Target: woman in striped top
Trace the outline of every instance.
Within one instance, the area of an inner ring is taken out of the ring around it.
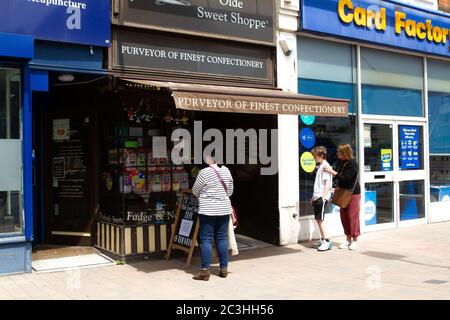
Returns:
[[[199,234],[202,265],[201,270],[198,274],[194,276],[194,280],[203,280],[208,281],[210,276],[209,268],[211,263],[212,243],[215,239],[220,265],[220,277],[226,278],[228,274],[227,270],[228,264],[228,228],[232,211],[231,203],[229,198],[233,192],[233,180],[230,171],[223,165],[219,167],[212,156],[206,156],[206,162],[209,166],[201,170],[198,175],[192,189],[193,194],[199,199],[199,206],[200,228]]]

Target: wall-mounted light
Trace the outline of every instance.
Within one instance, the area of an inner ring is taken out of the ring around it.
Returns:
[[[74,81],[75,77],[71,74],[62,74],[58,76],[58,80],[62,82],[70,82]]]

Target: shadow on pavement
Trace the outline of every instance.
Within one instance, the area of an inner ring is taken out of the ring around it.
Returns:
[[[407,259],[406,260],[407,256],[389,253],[384,252],[370,251],[364,251],[366,252],[361,252],[361,254],[381,259],[390,260],[395,260],[413,264],[423,266],[431,267],[449,269],[450,271],[450,267],[448,266],[437,265],[424,263],[413,261]]]
[[[166,260],[162,257],[137,260],[129,262],[126,264],[141,272],[150,273],[175,269],[182,270],[189,274],[195,274],[198,272],[200,265],[200,257],[198,248],[197,247],[191,262],[191,266],[187,269],[185,266],[187,255],[180,252],[174,251],[170,260]],[[291,254],[295,254],[303,251],[304,250],[285,247],[272,246],[268,247],[244,250],[240,251],[239,255],[235,256],[230,256],[230,263],[232,268],[233,262],[247,260]],[[212,273],[218,273],[219,268],[212,265],[211,270]],[[213,264],[215,264],[219,261],[214,253],[212,259]],[[231,267],[229,272],[232,273]]]

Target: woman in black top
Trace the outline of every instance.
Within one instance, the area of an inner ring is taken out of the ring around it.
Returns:
[[[340,188],[353,190],[353,195],[349,205],[345,208],[340,208],[341,221],[344,229],[344,232],[347,238],[338,248],[344,249],[347,248],[351,250],[354,250],[358,248],[358,238],[360,234],[360,204],[361,198],[360,194],[361,190],[358,181],[358,174],[359,168],[357,163],[353,157],[353,150],[349,144],[341,144],[338,148],[337,155],[339,159],[337,167],[337,171],[330,167],[324,168],[324,170],[331,173],[337,181],[337,186]]]

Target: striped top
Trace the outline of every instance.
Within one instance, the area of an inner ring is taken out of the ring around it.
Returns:
[[[232,176],[228,168],[224,166],[216,167],[228,189],[228,194],[226,193],[222,184],[213,169],[209,167],[203,169],[199,172],[191,192],[199,199],[199,214],[210,216],[220,216],[232,214],[231,202],[229,198],[232,194],[234,189]]]

